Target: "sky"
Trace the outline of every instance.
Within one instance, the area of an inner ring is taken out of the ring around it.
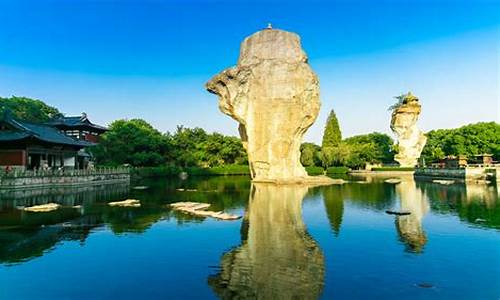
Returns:
[[[14,95],[39,99],[69,115],[78,115],[85,111],[94,123],[106,125],[117,119],[143,118],[161,131],[174,131],[178,124],[237,136],[237,122],[218,111],[217,97],[207,92],[203,86],[212,76],[237,63],[240,42],[246,37],[272,23],[273,27],[298,33],[313,69],[319,75],[322,106],[319,117],[306,135],[305,141],[320,143],[328,112],[335,109],[344,137],[376,131],[390,134],[390,112],[386,109],[395,101],[393,97],[410,90],[419,97],[423,108],[418,125],[425,131],[440,128],[452,128],[479,121],[500,121],[500,84],[499,80],[500,42],[500,1],[260,1],[157,1],[0,0],[0,96],[7,97]]]

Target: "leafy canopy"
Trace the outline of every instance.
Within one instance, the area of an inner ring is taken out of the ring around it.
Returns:
[[[458,128],[452,129],[441,129],[429,131],[426,135],[428,139],[426,144],[423,150],[422,155],[427,162],[438,160],[450,155],[464,155],[468,156],[487,153],[493,155],[495,160],[500,160],[500,124],[493,122],[481,122],[467,125]]]
[[[9,111],[13,114],[14,118],[20,119],[35,123],[40,123],[45,122],[53,118],[63,117],[63,115],[58,109],[48,105],[40,100],[13,96],[9,98],[4,98],[0,97],[0,113],[2,116],[5,111]]]
[[[91,149],[96,159],[97,163],[111,165],[129,164],[133,166],[157,166],[165,162],[165,155],[169,148],[168,137],[164,135],[155,129],[148,123],[141,119],[133,119],[129,120],[115,120],[109,127],[109,131],[101,135],[101,139],[99,144]]]

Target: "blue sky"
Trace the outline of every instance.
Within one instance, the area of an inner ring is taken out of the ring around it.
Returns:
[[[203,85],[211,76],[236,63],[240,42],[247,36],[273,22],[274,27],[299,33],[314,70],[318,73],[321,86],[322,112],[306,136],[306,140],[319,142],[328,111],[335,108],[344,136],[379,131],[389,133],[390,115],[386,108],[393,102],[392,96],[410,90],[420,97],[423,107],[420,124],[423,129],[448,128],[479,121],[500,121],[499,82],[500,1],[193,1],[44,1],[0,0],[0,96],[26,96],[40,99],[71,115],[85,111],[96,123],[107,124],[118,118],[144,118],[162,131],[173,131],[178,123],[237,136],[237,123],[218,111],[216,97],[205,91]]]

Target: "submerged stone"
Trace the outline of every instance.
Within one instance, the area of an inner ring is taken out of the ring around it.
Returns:
[[[60,208],[62,206],[56,203],[46,203],[48,204],[37,205],[29,207],[24,207],[23,209],[24,211],[33,212],[48,212],[56,210]]]
[[[393,178],[388,179],[384,180],[384,182],[392,184],[397,184],[401,183],[401,179]]]
[[[141,205],[139,200],[133,199],[128,199],[126,200],[113,202],[109,202],[108,204],[109,206],[128,207],[140,207]]]
[[[205,210],[211,205],[207,203],[187,202],[176,202],[169,205],[175,210],[191,214],[198,216],[206,217],[210,217],[222,220],[235,220],[241,218],[241,216],[234,215],[226,213],[220,211],[218,212]]]

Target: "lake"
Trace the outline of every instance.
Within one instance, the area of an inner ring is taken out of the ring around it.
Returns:
[[[500,295],[500,212],[499,188],[494,184],[457,184],[447,185],[416,181],[411,177],[401,177],[401,184],[390,184],[377,177],[351,177],[347,184],[309,188],[302,186],[251,184],[247,177],[191,177],[186,180],[157,178],[126,185],[111,185],[73,189],[27,190],[0,193],[0,299],[316,299],[372,299],[381,298],[434,299],[498,299]],[[244,217],[235,221],[224,221],[187,215],[170,209],[168,203],[190,201],[211,203],[210,210],[220,210]],[[60,203],[63,207],[55,211],[43,213],[26,212],[18,208],[50,202]],[[109,207],[106,202],[128,199],[140,199],[142,206],[135,208]],[[404,216],[388,214],[387,210],[410,212]],[[132,188],[139,185],[150,187],[142,190]]]

